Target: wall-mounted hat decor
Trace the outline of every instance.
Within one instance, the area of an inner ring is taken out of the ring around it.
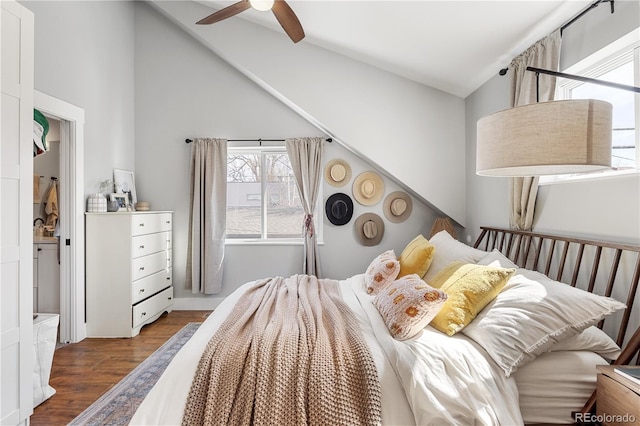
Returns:
[[[384,181],[380,175],[372,171],[368,171],[360,174],[355,178],[352,188],[354,197],[361,205],[370,206],[375,204],[381,199],[384,192]]]
[[[328,220],[333,224],[338,226],[347,224],[351,220],[353,213],[353,201],[347,194],[341,193],[336,193],[328,197],[325,206],[325,210]]]
[[[406,192],[400,191],[395,191],[386,196],[383,205],[383,211],[386,218],[393,223],[399,223],[405,221],[410,215],[412,211],[412,199]]]
[[[339,159],[334,159],[329,161],[325,167],[325,180],[331,185],[335,187],[341,187],[347,184],[351,179],[352,172],[349,164],[345,160]]]
[[[367,246],[374,246],[380,243],[384,234],[384,223],[381,217],[374,213],[365,213],[356,218],[355,227],[356,233],[362,245]]]

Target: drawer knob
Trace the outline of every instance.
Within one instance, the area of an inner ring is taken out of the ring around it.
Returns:
[[[145,268],[144,267],[140,267],[139,269],[140,271],[144,271]]]
[[[144,227],[144,223],[140,223],[139,225],[140,227]]]
[[[166,222],[166,224],[170,224],[171,223],[168,219]]]
[[[166,277],[166,280],[170,280],[171,278],[170,277]]]
[[[144,289],[140,289],[139,293],[140,291],[140,293],[144,293],[145,290]]]
[[[146,312],[142,312],[141,315],[142,316],[146,316]]]
[[[144,245],[140,245],[139,248],[139,249],[143,249],[146,247]]]
[[[168,300],[172,300],[172,297],[168,297]]]

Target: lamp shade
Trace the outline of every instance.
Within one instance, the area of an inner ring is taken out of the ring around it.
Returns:
[[[476,171],[478,175],[491,176],[534,176],[590,172],[611,167],[612,119],[612,104],[599,100],[587,99],[543,102],[516,107],[495,113],[479,120],[477,124],[477,146]]]

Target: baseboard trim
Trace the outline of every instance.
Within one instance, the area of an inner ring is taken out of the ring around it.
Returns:
[[[219,304],[226,298],[216,297],[208,297],[206,298],[174,298],[173,305],[173,310],[213,310],[219,306]]]

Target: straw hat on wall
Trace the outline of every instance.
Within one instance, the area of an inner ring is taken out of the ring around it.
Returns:
[[[380,201],[384,192],[384,182],[381,176],[371,170],[358,175],[354,181],[352,188],[354,198],[361,204],[367,206],[373,205]]]
[[[341,187],[345,185],[350,181],[352,172],[349,164],[345,160],[339,159],[335,159],[328,162],[324,170],[325,176],[325,180],[331,185],[335,187]]]
[[[389,194],[385,199],[383,205],[383,211],[385,216],[390,222],[397,223],[405,221],[410,215],[412,211],[412,200],[408,193],[401,191],[396,191]]]
[[[362,245],[367,246],[374,246],[380,243],[384,234],[384,223],[381,217],[374,213],[365,213],[356,218],[355,227],[356,233]]]

